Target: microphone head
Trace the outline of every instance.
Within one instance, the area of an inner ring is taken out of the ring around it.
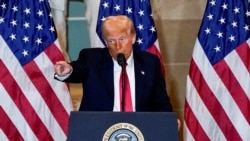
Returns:
[[[125,57],[123,53],[119,53],[117,56],[117,61],[119,65],[123,67],[125,65],[126,61]]]

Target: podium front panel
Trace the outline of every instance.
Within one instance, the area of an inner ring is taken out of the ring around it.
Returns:
[[[177,115],[173,112],[97,112],[73,111],[70,115],[69,129],[67,141],[119,141],[123,138],[129,138],[126,140],[135,141],[178,141]],[[125,137],[129,135],[131,137]]]

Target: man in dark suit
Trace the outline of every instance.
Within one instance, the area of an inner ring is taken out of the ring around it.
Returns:
[[[108,48],[94,48],[84,49],[80,52],[78,60],[69,63],[62,61],[57,62],[55,66],[55,77],[59,80],[74,83],[82,83],[83,89],[84,91],[82,100],[79,111],[120,111],[121,108],[120,103],[119,79],[122,68],[117,61],[117,54],[123,54],[126,61],[126,71],[127,71],[130,84],[132,104],[132,111],[172,111],[172,107],[167,93],[165,80],[162,74],[159,58],[154,55],[146,52],[133,49],[133,45],[136,39],[136,33],[132,22],[127,16],[112,16],[106,18],[102,26],[102,32],[103,38]]]

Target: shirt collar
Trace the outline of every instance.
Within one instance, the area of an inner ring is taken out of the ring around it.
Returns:
[[[133,55],[133,51],[132,51],[130,56],[127,60],[127,67],[131,67],[132,66],[134,61],[133,62],[134,58]]]
[[[126,60],[127,66],[128,67],[132,67],[133,65],[133,61],[134,63],[133,59],[134,61],[133,52],[132,50],[130,57]],[[115,68],[119,66],[120,68],[120,66],[117,61],[113,58],[112,59],[114,63],[115,67]]]

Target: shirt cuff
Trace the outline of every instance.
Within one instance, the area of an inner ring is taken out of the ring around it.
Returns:
[[[72,73],[72,71],[62,76],[57,75],[57,74],[54,75],[58,80],[63,81],[69,77]]]

